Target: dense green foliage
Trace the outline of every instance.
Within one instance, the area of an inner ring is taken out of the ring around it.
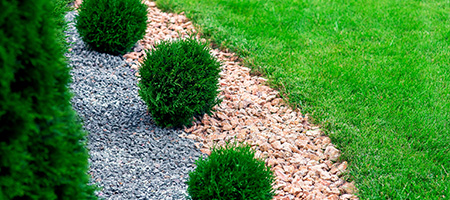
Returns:
[[[160,126],[167,127],[173,126],[190,125],[194,117],[212,113],[211,110],[220,101],[217,96],[219,87],[218,83],[220,68],[220,63],[209,52],[208,46],[197,41],[191,38],[172,41],[164,41],[156,45],[155,50],[147,52],[147,56],[140,70],[139,94],[146,103],[151,114],[156,123]]]
[[[255,153],[249,145],[238,144],[234,143],[229,143],[222,147],[217,147],[213,148],[210,156],[206,158],[201,158],[195,162],[197,166],[195,171],[191,172],[187,181],[188,187],[188,193],[193,200],[271,200],[275,194],[273,187],[275,177],[269,167],[265,166],[265,161],[255,158]]]
[[[55,3],[54,4],[54,8],[52,12],[51,13],[53,18],[56,20],[58,32],[57,30],[57,38],[61,40],[60,42],[64,44],[62,45],[67,45],[67,44],[64,31],[66,30],[67,26],[65,19],[65,13],[71,10],[73,8],[68,6],[69,3],[73,1],[74,0],[50,0]],[[63,51],[67,51],[67,48],[63,48]]]
[[[204,34],[216,42],[240,53],[253,68],[263,73],[286,95],[293,106],[300,106],[304,112],[311,113],[316,122],[321,124],[343,152],[343,159],[350,161],[350,174],[356,182],[362,199],[450,199],[450,61],[450,2],[438,0],[417,1],[413,0],[350,0],[346,1],[314,0],[309,1],[295,0],[177,0],[175,7],[182,10],[201,27]]]
[[[63,52],[62,44],[63,38],[61,23],[65,7],[55,7],[56,0],[27,0],[23,1],[5,0],[0,0],[0,148],[0,199],[95,199],[94,187],[88,185],[89,177],[87,173],[88,167],[88,153],[85,147],[85,133],[70,103],[71,95],[67,87],[70,76]]]
[[[137,41],[143,38],[147,25],[147,6],[142,3],[141,0],[84,0],[79,9],[79,14],[77,18],[76,27],[84,42],[88,44],[93,49],[100,52],[104,52],[112,54],[123,54],[130,50],[135,45]]]

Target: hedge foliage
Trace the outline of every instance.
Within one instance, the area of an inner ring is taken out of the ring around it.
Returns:
[[[70,78],[69,71],[64,55],[63,37],[61,24],[64,11],[64,7],[56,7],[62,0],[0,0],[0,132],[0,199],[95,199],[94,187],[88,185],[89,177],[87,173],[88,167],[88,153],[85,146],[85,133],[70,103],[71,94],[67,88]]]

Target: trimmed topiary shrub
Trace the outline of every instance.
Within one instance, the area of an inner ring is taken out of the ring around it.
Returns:
[[[219,89],[218,83],[220,68],[220,63],[210,54],[207,44],[203,44],[192,38],[188,38],[183,40],[168,41],[164,41],[156,45],[155,50],[147,52],[147,56],[140,70],[139,94],[146,103],[156,124],[160,126],[166,127],[186,125],[190,125],[194,116],[201,116],[206,113],[211,115],[211,109],[221,101],[218,99]]]
[[[195,171],[191,172],[187,181],[188,187],[188,193],[193,200],[271,200],[275,194],[272,186],[275,180],[275,177],[269,167],[265,166],[265,162],[255,158],[255,152],[247,145],[236,145],[236,143],[227,143],[224,147],[214,148],[209,157],[205,159],[201,158],[195,162],[197,166]]]
[[[95,51],[113,54],[123,54],[130,50],[135,45],[137,41],[143,38],[147,25],[147,6],[142,3],[141,0],[84,0],[79,9],[79,14],[77,18],[76,27],[83,41],[87,44]]]
[[[85,146],[85,133],[70,103],[71,94],[68,90],[67,86],[70,79],[69,70],[65,61],[63,46],[63,35],[59,32],[64,29],[56,24],[62,22],[63,12],[57,11],[54,3],[59,0],[0,0],[0,136],[0,199],[96,199],[93,186],[89,186],[88,163],[88,153]]]

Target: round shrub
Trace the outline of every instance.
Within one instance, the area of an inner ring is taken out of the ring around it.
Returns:
[[[93,49],[97,51],[113,54],[123,54],[130,50],[138,40],[142,39],[145,33],[147,20],[147,7],[139,0],[84,0],[79,9],[79,14],[77,18],[76,27],[84,42],[88,44]]]
[[[217,98],[219,86],[218,83],[220,68],[220,64],[209,52],[208,46],[192,38],[188,38],[183,40],[167,41],[163,41],[155,46],[155,50],[147,52],[146,58],[140,70],[139,94],[146,103],[156,124],[160,126],[166,127],[186,125],[190,125],[194,117],[201,116],[206,113],[211,115],[211,109],[221,101]]]
[[[197,168],[190,174],[187,182],[189,194],[193,200],[209,200],[213,199],[220,200],[271,200],[275,194],[272,186],[275,180],[275,177],[269,167],[265,166],[265,162],[261,160],[254,158],[255,152],[247,145],[236,145],[236,143],[227,143],[224,147],[214,148],[209,157],[205,159],[201,158],[196,161]]]

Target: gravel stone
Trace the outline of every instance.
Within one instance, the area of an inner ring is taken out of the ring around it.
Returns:
[[[100,198],[114,199],[187,199],[186,182],[189,173],[195,169],[194,162],[203,154],[195,146],[193,140],[179,137],[183,132],[180,130],[159,128],[154,124],[145,104],[138,95],[137,80],[129,66],[120,55],[116,56],[91,51],[82,41],[74,26],[76,11],[70,11],[66,16],[69,26],[66,32],[71,50],[66,55],[69,60],[73,82],[69,85],[73,93],[72,105],[84,123],[84,128],[89,132],[88,141],[91,183],[96,184],[102,188],[97,194]]]

